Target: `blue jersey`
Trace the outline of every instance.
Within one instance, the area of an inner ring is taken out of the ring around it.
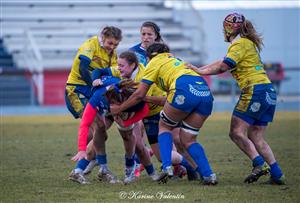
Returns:
[[[102,114],[103,110],[104,109],[109,110],[109,103],[104,95],[104,94],[107,90],[107,89],[110,85],[117,84],[120,80],[121,79],[116,77],[110,76],[103,76],[100,78],[103,83],[102,85],[95,87],[93,87],[93,94],[89,101],[93,108],[97,108]]]
[[[148,63],[147,59],[147,55],[146,51],[141,45],[141,43],[138,44],[130,48],[129,50],[134,51],[138,59],[139,63],[142,63],[146,68],[147,63]]]

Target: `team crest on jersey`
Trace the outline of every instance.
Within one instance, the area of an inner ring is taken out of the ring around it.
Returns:
[[[261,106],[261,104],[257,102],[254,102],[250,107],[251,111],[254,112],[258,112]]]
[[[175,99],[175,102],[179,105],[180,105],[184,104],[185,97],[182,95],[177,95]]]

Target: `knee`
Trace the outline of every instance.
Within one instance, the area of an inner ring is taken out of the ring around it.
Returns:
[[[243,134],[240,132],[236,130],[231,130],[229,134],[229,136],[231,139],[231,140],[235,142],[243,138]]]
[[[139,157],[145,157],[149,156],[150,157],[149,153],[148,152],[148,151],[144,145],[142,146],[138,144],[137,144],[135,149],[136,155],[137,153]]]
[[[263,139],[259,139],[261,140],[255,140],[254,143],[257,148],[263,149],[269,146],[268,145]]]

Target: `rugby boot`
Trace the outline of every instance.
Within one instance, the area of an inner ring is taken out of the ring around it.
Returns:
[[[98,174],[98,180],[101,181],[107,182],[113,184],[118,183],[122,182],[118,180],[116,176],[114,176],[112,172],[106,167],[100,167]]]
[[[75,170],[71,170],[73,171],[69,174],[69,180],[71,180],[80,184],[90,184],[90,182],[86,179],[88,178],[84,177],[83,173],[79,173],[77,172],[76,174]]]
[[[214,174],[209,175],[211,176],[206,177],[202,177],[202,184],[205,185],[217,185],[218,183],[217,179],[216,174],[212,173]]]
[[[263,165],[254,167],[251,174],[243,181],[246,183],[252,183],[257,181],[261,176],[266,175],[269,173],[270,169],[269,165],[268,165],[265,161]]]
[[[158,184],[163,183],[163,184],[167,183],[168,179],[173,177],[174,176],[172,167],[171,166],[167,166],[165,170],[162,170],[162,172],[158,177],[157,181],[160,183]]]
[[[131,167],[125,167],[125,173],[124,184],[128,184],[134,182],[136,179],[135,172],[134,174],[135,170],[135,165]]]
[[[265,183],[265,184],[276,185],[285,185],[286,183],[285,176],[283,175],[278,179],[276,179],[271,176],[269,180],[266,182]]]

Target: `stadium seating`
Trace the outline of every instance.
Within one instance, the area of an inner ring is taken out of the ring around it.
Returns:
[[[173,10],[165,7],[163,0],[143,0],[139,1],[135,0],[131,1],[120,0],[98,1],[39,1],[30,0],[26,1],[5,1],[1,3],[2,11],[2,15],[0,16],[1,36],[8,52],[13,55],[16,66],[20,68],[32,70],[32,67],[28,67],[28,47],[34,43],[36,49],[40,54],[42,58],[42,65],[45,71],[44,73],[48,75],[48,70],[69,70],[77,50],[80,45],[88,38],[99,33],[102,28],[107,25],[112,25],[120,27],[123,32],[123,39],[118,48],[118,52],[124,51],[140,41],[139,30],[142,23],[149,20],[156,22],[161,28],[163,37],[177,57],[195,64],[199,64],[199,54],[191,49],[192,41],[187,37],[184,34],[182,25],[174,20],[173,15]],[[28,44],[28,32],[32,37],[31,44]],[[45,75],[45,83],[53,84],[46,80],[52,78]],[[46,94],[44,101],[49,101]],[[55,101],[48,104],[57,104]],[[64,80],[62,76],[57,79]],[[50,91],[46,90],[45,94]]]

